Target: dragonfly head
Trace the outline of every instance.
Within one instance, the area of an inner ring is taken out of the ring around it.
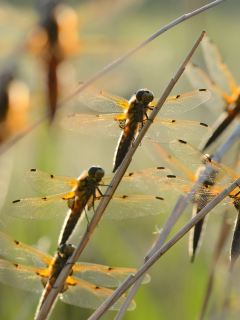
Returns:
[[[137,101],[141,102],[142,104],[147,105],[152,101],[153,101],[154,97],[153,93],[150,91],[146,89],[141,89],[137,91],[136,96]]]
[[[96,182],[100,182],[102,179],[105,173],[104,169],[102,167],[98,166],[92,166],[88,171],[88,175],[92,180]]]
[[[63,256],[68,258],[69,257],[72,255],[76,247],[74,245],[70,244],[61,244],[58,249],[59,253]]]

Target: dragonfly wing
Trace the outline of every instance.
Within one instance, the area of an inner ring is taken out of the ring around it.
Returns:
[[[103,137],[107,138],[118,137],[125,126],[125,118],[126,118],[125,114],[114,114],[98,115],[76,114],[77,115],[72,115],[65,117],[61,123],[61,126],[68,130],[100,138]]]
[[[94,309],[98,309],[102,304],[114,291],[109,289],[103,288],[84,281],[79,281],[72,277],[68,277],[67,281],[68,287],[66,291],[61,294],[60,299],[66,303],[78,306],[85,308]],[[121,307],[125,299],[125,296],[123,296],[115,303],[114,303],[110,310],[119,310]],[[136,306],[133,300],[129,306],[128,310],[133,310]]]
[[[76,186],[77,184],[77,179],[71,177],[57,176],[50,174],[44,172],[36,169],[30,169],[24,176],[24,181],[30,185],[33,189],[39,192],[47,195],[50,194],[58,194],[72,191]]]
[[[160,163],[165,165],[170,166],[171,169],[173,169],[176,175],[176,171],[182,174],[184,172],[185,175],[190,179],[195,180],[195,176],[193,172],[186,166],[180,161],[176,158],[167,153],[158,143],[150,139],[143,139],[142,144],[145,150],[148,154],[151,159],[157,164],[161,164]],[[169,175],[168,172],[167,175]]]
[[[127,100],[119,96],[104,92],[97,89],[91,86],[88,86],[88,87],[78,94],[77,97],[79,101],[88,107],[96,111],[103,112],[123,112],[127,109],[129,104]],[[75,91],[82,86],[83,82],[78,82],[80,83],[76,83],[73,87],[73,92]]]
[[[224,107],[225,107],[229,100],[229,95],[226,94],[223,90],[213,83],[213,82],[209,77],[202,69],[197,66],[190,64],[188,64],[185,71],[185,74],[190,82],[194,88],[205,88],[209,89],[211,93],[211,98],[205,103],[208,105],[209,109],[210,110],[214,109],[216,111],[222,111]]]
[[[0,251],[0,255],[5,257],[7,259],[15,262],[20,264],[27,265],[34,267],[43,268],[47,268],[51,262],[53,258],[49,255],[36,248],[29,246],[17,241],[10,237],[0,232],[0,244],[1,242]]]
[[[129,275],[137,273],[137,269],[123,268],[117,268],[101,265],[89,263],[77,263],[73,268],[73,274],[74,278],[80,279],[88,282],[93,283],[96,285],[107,287],[117,287],[126,280]],[[148,283],[150,280],[150,276],[146,275],[143,283]]]
[[[235,172],[229,168],[213,160],[212,160],[190,144],[184,141],[180,140],[174,140],[169,143],[169,146],[180,160],[195,173],[199,173],[203,179],[209,183],[218,185],[219,186],[227,187],[235,181],[239,177],[239,173]],[[203,170],[207,167],[207,170]]]
[[[121,196],[114,196],[110,202],[103,215],[102,219],[108,219],[115,220],[128,219],[153,215],[156,215],[168,211],[169,207],[168,203],[162,198],[153,196],[143,195],[125,195]]]
[[[183,178],[175,176],[168,176],[159,180],[159,184],[160,188],[162,186],[165,190],[170,191],[174,196],[178,196],[182,195],[185,196],[187,194],[192,196],[187,199],[189,203],[190,202],[197,204],[198,209],[201,209],[206,206],[206,204],[214,199],[223,189],[219,189],[211,187],[208,187],[200,183]],[[228,197],[224,198],[216,208],[219,210],[219,206],[223,206],[227,205],[232,204],[232,200]]]
[[[153,124],[150,127],[146,136],[156,141],[161,143],[165,143],[169,142],[174,139],[191,140],[200,140],[209,138],[211,136],[212,132],[211,128],[207,125],[203,123],[196,122],[190,121],[178,120],[163,119],[155,119]]]
[[[189,92],[179,95],[173,96],[168,97],[166,101],[163,105],[159,113],[160,116],[158,116],[155,118],[162,117],[171,117],[176,115],[177,114],[181,114],[186,112],[195,108],[206,101],[211,97],[211,94],[209,90],[203,89],[193,91]],[[156,104],[159,99],[155,99],[150,105],[151,106]]]
[[[205,39],[201,42],[204,58],[211,77],[217,85],[221,88],[228,94],[231,96],[233,94],[239,94],[239,91],[234,79],[233,78],[230,72],[227,67],[223,62],[219,52],[215,44],[207,37],[205,37]]]
[[[153,167],[155,168],[151,168],[134,172],[125,174],[118,187],[118,192],[131,193],[133,193],[136,188],[143,191],[150,189],[155,188],[158,183],[159,179],[164,176],[172,174],[171,170],[168,169],[164,167]]]
[[[27,291],[41,293],[43,290],[44,286],[42,282],[42,277],[38,275],[38,270],[33,269],[22,266],[17,265],[7,261],[1,260],[0,261],[0,280],[3,284],[7,285]]]
[[[48,197],[38,198],[34,198],[15,200],[7,207],[6,212],[8,215],[20,218],[28,219],[45,220],[56,218],[66,214],[69,208],[69,205],[75,195],[75,192],[69,192],[71,193],[57,195]]]

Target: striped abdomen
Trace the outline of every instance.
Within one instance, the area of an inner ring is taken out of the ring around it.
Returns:
[[[70,209],[68,215],[65,220],[60,234],[59,241],[59,245],[64,244],[65,244],[71,235],[76,225],[81,217],[84,213],[85,206],[87,205],[88,201],[93,193],[93,189],[89,189],[84,192],[84,193],[78,201],[73,200],[73,202],[68,204]]]
[[[127,125],[126,126],[120,137],[118,145],[115,153],[114,160],[114,165],[113,172],[115,172],[118,168],[122,162],[128,151],[129,150],[132,143],[133,142],[136,135],[139,123],[137,122],[133,122],[129,125],[131,126]]]

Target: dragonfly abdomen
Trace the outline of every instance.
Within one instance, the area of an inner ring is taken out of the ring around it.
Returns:
[[[86,205],[91,196],[93,191],[91,189],[86,191],[85,191],[83,196],[77,201],[73,201],[75,202],[70,204],[72,204],[72,208],[70,208],[68,215],[66,218],[61,231],[59,239],[59,245],[65,244],[71,235],[75,227],[82,215]]]
[[[118,168],[122,162],[128,151],[129,150],[131,145],[134,140],[135,136],[137,132],[138,126],[138,122],[134,122],[130,124],[132,125],[127,125],[121,135],[119,141],[114,157],[114,165],[113,172],[115,172]]]

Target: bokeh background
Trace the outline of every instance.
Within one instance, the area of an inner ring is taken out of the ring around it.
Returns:
[[[0,161],[0,204],[1,214],[0,231],[28,245],[34,245],[52,254],[56,251],[58,237],[64,218],[50,221],[29,221],[7,217],[4,212],[7,205],[15,199],[41,196],[22,181],[22,177],[28,169],[34,168],[57,175],[78,176],[92,165],[102,165],[107,173],[111,173],[114,153],[118,139],[95,139],[79,134],[70,133],[60,127],[60,122],[67,114],[92,112],[74,99],[57,111],[53,121],[46,120],[2,155]],[[58,75],[60,80],[59,101],[69,94],[71,86],[78,81],[85,81],[104,67],[121,56],[171,21],[208,3],[202,0],[156,1],[151,0],[81,1],[64,2],[74,9],[79,22],[78,29],[79,42],[76,50],[65,55]],[[155,93],[155,97],[160,96],[168,83],[178,69],[183,60],[202,30],[206,30],[207,34],[217,45],[222,56],[238,83],[240,83],[239,46],[239,14],[240,4],[233,0],[227,1],[184,22],[163,34],[99,80],[93,85],[99,89],[119,95],[129,99],[136,90],[146,87]],[[189,263],[188,250],[188,235],[182,239],[148,271],[152,279],[150,283],[141,287],[135,298],[137,305],[136,311],[126,313],[124,319],[197,319],[201,308],[212,258],[221,224],[222,214],[210,216],[201,249],[194,263]],[[24,81],[27,87],[24,92],[29,92],[29,105],[14,121],[20,120],[19,127],[8,134],[6,141],[17,134],[17,130],[36,121],[48,111],[48,98],[46,94],[46,66],[42,54],[21,47],[31,31],[39,22],[39,16],[33,1],[7,1],[0,4],[0,72],[4,71],[6,67],[14,67],[16,79]],[[103,264],[120,267],[140,267],[146,254],[156,238],[156,227],[160,230],[168,216],[168,212],[159,216],[123,221],[101,221],[81,257],[81,261]],[[236,278],[240,271],[240,263],[236,264],[234,273],[235,277],[234,283],[229,288],[228,261],[231,235],[219,261],[215,277],[214,287],[205,319],[221,319],[224,301],[228,300],[227,314],[226,319],[239,319],[239,289]],[[0,284],[0,319],[28,320],[33,319],[39,296]],[[87,319],[94,311],[65,304],[59,300],[50,319]],[[183,119],[204,122],[211,126],[217,118],[204,105],[180,117]],[[156,165],[141,146],[134,156],[129,171],[148,168]],[[183,75],[171,94],[178,94],[192,90],[187,78]],[[170,236],[175,234],[190,218],[191,206],[188,207],[172,231]],[[223,159],[224,163],[230,165],[234,163],[238,146],[236,144]],[[200,47],[191,59],[206,71]],[[76,245],[87,225],[84,220],[72,242]],[[108,311],[101,319],[113,319],[116,313]],[[166,194],[172,208],[176,199]],[[159,158],[158,167],[163,164]]]

